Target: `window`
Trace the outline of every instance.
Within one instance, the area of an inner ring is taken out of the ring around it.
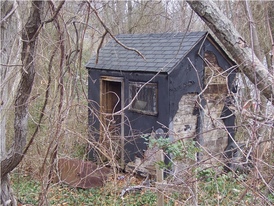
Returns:
[[[157,101],[157,84],[155,83],[150,83],[146,84],[141,82],[130,82],[129,85],[129,94],[130,102],[133,100],[132,104],[130,106],[130,110],[146,114],[152,115],[156,115],[157,113],[157,106],[158,108]]]

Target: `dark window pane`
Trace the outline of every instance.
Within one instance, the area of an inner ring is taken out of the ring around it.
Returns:
[[[130,101],[134,100],[130,107],[130,110],[147,114],[156,115],[157,113],[157,84],[155,83],[151,83],[147,84],[139,82],[130,82],[129,87],[130,93],[129,91],[130,97]]]

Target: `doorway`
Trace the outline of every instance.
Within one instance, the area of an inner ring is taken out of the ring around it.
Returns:
[[[123,91],[124,85],[123,78],[119,77],[101,77],[100,86],[101,89],[100,94],[100,117],[101,121],[100,132],[100,142],[105,149],[105,151],[108,157],[114,157],[118,160],[120,160],[121,167],[124,167],[124,110],[123,112],[124,104],[124,89]]]

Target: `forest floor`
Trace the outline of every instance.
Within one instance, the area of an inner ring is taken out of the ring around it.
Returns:
[[[126,186],[128,179],[131,178],[130,185],[138,185],[142,184],[142,178],[130,177],[121,173],[117,177],[117,181],[111,180],[106,183],[104,187],[87,189],[72,188],[68,186],[59,184],[51,184],[48,193],[47,197],[50,205],[59,206],[64,206],[77,205],[81,206],[88,205],[96,205],[100,206],[107,205],[116,206],[125,205],[133,205],[138,206],[145,205],[149,206],[156,205],[156,193],[152,189],[146,188],[148,189],[135,190],[132,192],[124,194],[122,198],[121,193]],[[41,191],[40,182],[34,179],[30,176],[21,175],[17,174],[13,174],[11,179],[12,183],[13,190],[18,200],[22,206],[26,205],[27,206],[38,205],[39,194]]]
[[[145,179],[140,177],[133,176],[129,174],[117,173],[113,179],[113,177],[107,181],[103,187],[87,189],[74,188],[61,184],[50,184],[50,186],[47,194],[47,198],[49,205],[58,206],[90,206],[88,205],[101,206],[157,206],[157,193],[156,188],[153,184],[149,187],[145,187],[143,183]],[[196,187],[197,193],[196,198],[199,202],[199,205],[274,205],[274,195],[270,193],[269,197],[259,198],[258,192],[254,193],[251,189],[247,189],[246,185],[247,185],[252,181],[252,177],[244,176],[240,176],[236,178],[231,174],[224,174],[217,177],[208,171],[202,171],[203,180],[198,180]],[[38,205],[39,199],[39,195],[41,192],[41,181],[39,181],[32,176],[16,173],[11,174],[11,184],[20,206],[34,206]],[[190,204],[193,198],[193,194],[186,195],[186,191],[180,191],[179,186],[177,191],[165,193],[165,206],[191,205]],[[127,189],[136,187],[134,188],[138,188],[127,193],[125,189]]]

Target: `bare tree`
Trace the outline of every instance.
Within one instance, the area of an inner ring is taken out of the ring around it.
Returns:
[[[15,103],[14,140],[13,144],[9,151],[6,155],[1,158],[1,203],[4,205],[16,205],[16,202],[11,191],[9,180],[9,173],[19,164],[23,157],[23,151],[26,144],[26,140],[28,127],[28,102],[32,87],[35,75],[35,67],[34,63],[35,51],[36,42],[39,31],[41,24],[41,19],[40,14],[42,7],[42,1],[34,1],[31,6],[31,11],[27,22],[24,27],[22,34],[23,45],[21,55],[22,66],[21,71],[21,80],[20,80],[15,99]]]
[[[9,107],[10,107],[13,101],[14,93],[15,88],[18,82],[18,76],[12,71],[19,67],[18,61],[19,51],[17,48],[20,48],[20,44],[16,35],[15,31],[17,26],[19,28],[21,27],[19,19],[16,17],[19,15],[17,11],[18,5],[16,1],[13,2],[9,1],[1,1],[1,59],[0,82],[0,96],[1,100],[0,109],[0,138],[1,136],[0,145],[1,146],[0,153],[1,161],[7,156],[6,145],[7,140],[6,133],[6,125]],[[12,194],[9,183],[9,176],[7,175],[3,177],[1,175],[1,201],[3,204],[11,202],[15,205],[15,201],[13,198],[9,198]],[[2,175],[2,163],[0,170]],[[13,47],[16,46],[16,49]]]

